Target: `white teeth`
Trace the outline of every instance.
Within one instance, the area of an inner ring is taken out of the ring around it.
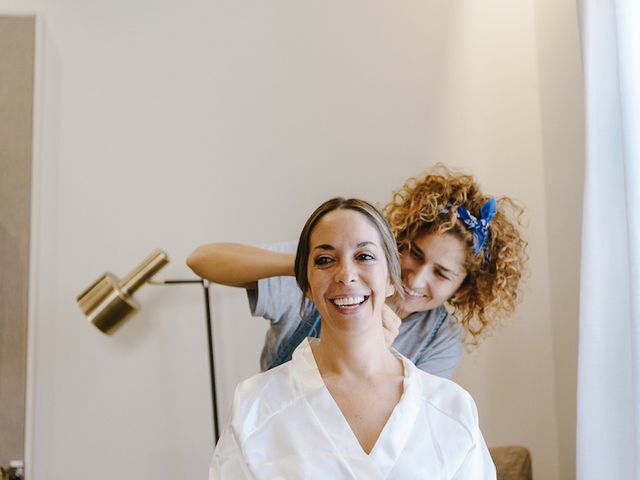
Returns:
[[[411,296],[418,297],[425,297],[426,295],[422,293],[415,291],[406,286],[404,286],[405,290],[405,292]]]
[[[365,298],[364,296],[357,296],[355,297],[344,297],[333,299],[333,303],[338,306],[349,306],[359,304],[363,302],[364,302]]]

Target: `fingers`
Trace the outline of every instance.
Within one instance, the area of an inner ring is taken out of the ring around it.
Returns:
[[[399,332],[399,328],[401,323],[401,320],[389,306],[385,304],[382,311],[382,321],[384,333],[386,344],[390,347],[397,336]]]

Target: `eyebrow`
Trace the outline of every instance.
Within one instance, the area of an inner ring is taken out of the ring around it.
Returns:
[[[438,267],[439,268],[447,273],[449,273],[456,277],[460,274],[459,273],[446,267],[439,263],[435,263]]]
[[[439,268],[445,272],[454,275],[455,277],[459,276],[459,273],[453,270],[448,268],[441,264],[437,262],[434,262],[438,268]],[[424,257],[424,252],[416,245],[412,243],[411,248],[418,252],[423,259]]]
[[[318,250],[316,249],[334,251],[337,249],[335,247],[329,244],[322,244],[314,247],[313,250]],[[376,246],[378,245],[374,242],[370,241],[364,241],[356,244],[356,248],[361,248],[370,245]]]

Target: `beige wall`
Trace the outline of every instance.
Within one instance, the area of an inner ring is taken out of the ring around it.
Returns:
[[[551,314],[555,375],[555,391],[558,414],[558,435],[561,478],[576,478],[576,393],[578,346],[578,312],[580,277],[580,256],[582,213],[582,197],[584,170],[584,92],[576,2],[540,1],[536,9],[540,76],[540,95],[547,209],[547,219],[549,254],[549,283],[551,294]]]
[[[456,378],[474,393],[484,417],[484,431],[493,444],[526,444],[532,451],[535,475],[544,478],[575,479],[575,410],[580,240],[583,170],[583,135],[582,83],[576,3],[537,1],[529,5],[488,2],[468,6],[459,18],[456,55],[451,58],[449,101],[444,110],[443,136],[444,158],[459,158],[472,167],[488,186],[519,199],[527,206],[530,270],[523,303],[515,317],[466,359]]]
[[[0,465],[6,467],[10,460],[24,459],[25,400],[27,331],[27,315],[29,272],[29,237],[30,231],[32,127],[35,23],[34,17],[0,17],[0,113],[0,406]]]
[[[580,258],[584,164],[585,153],[582,66],[581,62],[579,29],[576,2],[538,1],[536,7],[542,129],[542,141],[545,173],[544,177],[547,212],[549,278],[554,368],[555,395],[557,408],[560,469],[560,479],[575,478],[576,407]]]
[[[531,450],[535,474],[541,478],[559,478],[558,440],[551,324],[547,233],[539,85],[534,4],[494,2],[469,3],[459,13],[455,29],[455,49],[450,59],[448,89],[443,111],[442,138],[443,158],[461,159],[477,173],[487,188],[520,200],[527,208],[530,273],[527,280],[522,303],[517,314],[465,358],[455,378],[471,391],[476,399],[481,416],[481,424],[490,445],[523,444]]]
[[[33,478],[111,478],[113,464],[133,478],[205,477],[210,454],[210,419],[201,292],[191,287],[147,287],[138,294],[144,310],[115,336],[106,338],[85,324],[73,300],[79,291],[106,269],[122,275],[156,246],[166,249],[173,259],[164,276],[190,276],[182,260],[200,242],[229,240],[259,243],[294,238],[307,215],[320,201],[339,193],[384,202],[403,179],[440,160],[473,171],[490,191],[519,198],[528,208],[531,265],[524,300],[516,316],[466,358],[456,378],[476,397],[485,434],[489,444],[521,443],[531,448],[537,478],[571,478],[574,407],[572,401],[577,253],[562,271],[557,260],[573,250],[578,233],[577,215],[566,223],[555,205],[562,199],[579,209],[580,129],[578,50],[573,2],[406,2],[401,5],[381,1],[304,3],[291,1],[261,2],[93,2],[73,5],[45,0],[0,0],[0,8],[31,8],[42,15],[37,100],[37,130],[34,203],[33,304],[30,352],[33,368],[28,442]],[[249,317],[242,292],[215,287],[213,296],[221,410],[227,411],[235,382],[255,371],[265,324]]]

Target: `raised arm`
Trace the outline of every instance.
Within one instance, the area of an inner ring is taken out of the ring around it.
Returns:
[[[276,252],[248,245],[225,243],[217,243],[200,246],[187,259],[187,265],[199,276],[215,283],[244,288],[255,288],[259,279],[277,276],[294,276],[294,267],[295,253]]]

